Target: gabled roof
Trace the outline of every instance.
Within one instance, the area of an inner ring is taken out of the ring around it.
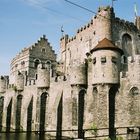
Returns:
[[[91,50],[90,52],[93,53],[94,51],[101,50],[114,50],[120,52],[122,54],[123,54],[123,50],[113,44],[111,40],[109,40],[106,38],[105,38],[99,42],[96,47]]]

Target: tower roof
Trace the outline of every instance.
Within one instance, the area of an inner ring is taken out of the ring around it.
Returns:
[[[90,52],[93,53],[94,51],[101,50],[114,50],[120,52],[122,54],[123,54],[123,50],[118,47],[111,42],[113,41],[106,39],[108,38],[105,38],[99,42],[96,47],[91,50]]]

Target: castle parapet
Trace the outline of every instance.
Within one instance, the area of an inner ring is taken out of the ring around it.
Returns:
[[[133,30],[132,31],[134,30],[137,31],[138,30],[136,25],[132,22],[126,21],[117,17],[116,16],[115,21],[116,23],[125,28],[129,30]]]

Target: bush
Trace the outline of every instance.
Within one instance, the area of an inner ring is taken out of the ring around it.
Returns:
[[[97,135],[97,129],[98,131],[97,126],[94,122],[93,125],[92,123],[90,130],[91,128],[91,133],[95,135]]]

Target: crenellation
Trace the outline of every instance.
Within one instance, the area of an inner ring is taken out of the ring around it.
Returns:
[[[131,31],[135,30],[133,31],[138,31],[137,28],[133,22],[126,21],[117,17],[115,18],[115,22],[120,24],[120,26],[121,26],[128,29],[129,30],[133,30]]]

